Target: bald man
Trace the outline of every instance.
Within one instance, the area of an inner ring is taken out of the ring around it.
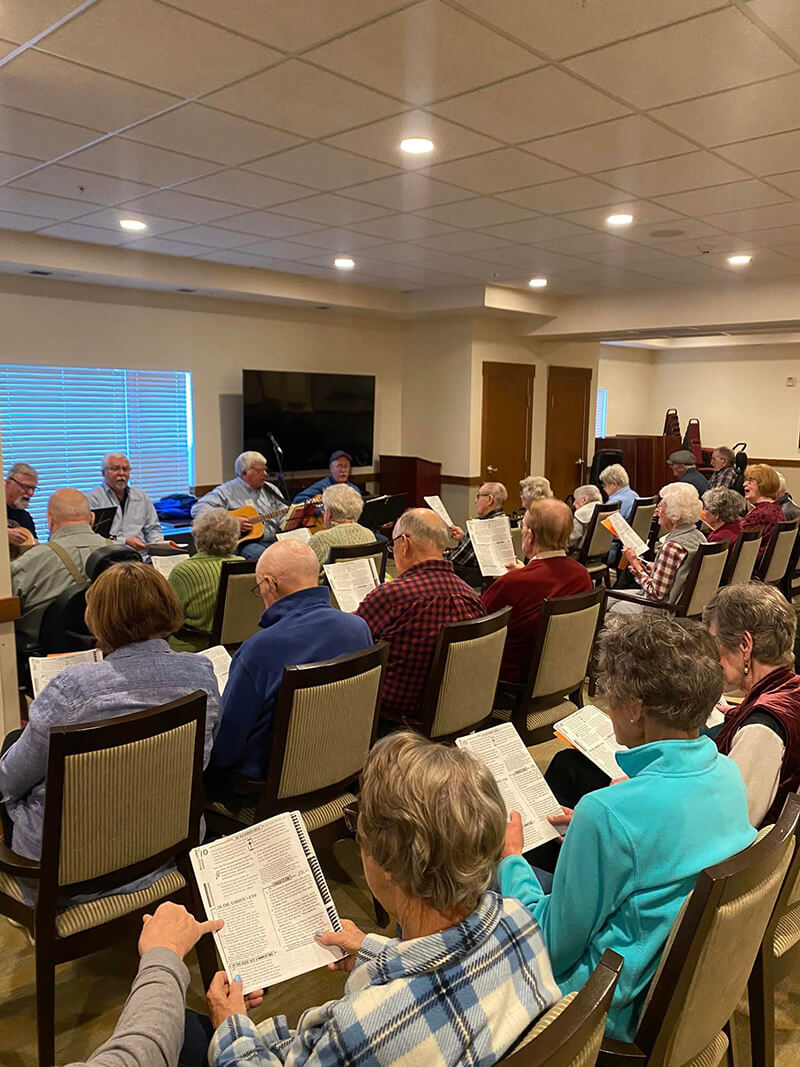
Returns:
[[[214,782],[214,770],[233,771],[262,780],[268,768],[273,718],[284,669],[288,666],[325,660],[367,649],[373,644],[369,628],[361,619],[331,607],[329,589],[318,584],[319,562],[309,545],[287,538],[268,547],[258,559],[254,580],[266,609],[260,621],[260,631],[244,643],[234,656],[223,696],[221,724],[211,753],[209,783],[211,792],[219,797],[220,793]]]
[[[485,611],[477,594],[454,573],[452,562],[443,558],[444,551],[451,544],[450,530],[440,517],[428,508],[406,510],[395,525],[391,544],[398,578],[376,588],[365,597],[356,612],[369,626],[375,641],[388,641],[390,650],[381,703],[381,713],[391,718],[416,720],[419,716],[420,702],[432,661],[437,638],[443,624],[482,617]]]
[[[91,531],[92,516],[87,499],[78,489],[64,488],[55,492],[48,501],[47,520],[50,532],[50,542],[34,546],[11,564],[12,593],[20,599],[21,616],[15,622],[18,646],[24,651],[37,645],[41,619],[47,605],[70,586],[85,579],[84,564],[93,551],[108,544],[107,540]]]

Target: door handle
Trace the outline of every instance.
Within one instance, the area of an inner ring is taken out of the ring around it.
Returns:
[[[497,472],[498,468],[494,466],[488,465],[487,464],[487,469],[486,467],[488,473],[493,474]]]

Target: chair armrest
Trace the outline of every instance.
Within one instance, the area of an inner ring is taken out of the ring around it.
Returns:
[[[605,1037],[603,1041],[596,1063],[598,1067],[636,1067],[647,1062],[647,1055],[634,1044]]]
[[[6,846],[4,842],[0,840],[0,871],[16,876],[34,878],[40,877],[41,871],[40,864],[35,861],[19,856]]]
[[[675,611],[677,606],[673,604],[639,596],[619,590],[610,589],[606,591],[606,599],[612,597],[629,602],[638,603],[648,607],[652,607],[669,611]]]

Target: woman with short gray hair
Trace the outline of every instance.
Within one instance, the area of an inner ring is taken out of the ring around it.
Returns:
[[[196,551],[194,555],[176,565],[170,573],[168,579],[184,609],[185,621],[180,631],[168,639],[174,651],[195,652],[208,648],[216,605],[222,564],[226,561],[240,561],[241,557],[233,554],[241,535],[239,521],[224,508],[212,507],[199,513],[194,520],[192,530]]]
[[[527,510],[534,501],[540,499],[548,499],[554,496],[549,480],[542,476],[531,475],[525,478],[520,481],[520,496],[522,508]]]
[[[342,483],[329,486],[322,492],[323,516],[323,529],[312,535],[309,544],[319,560],[321,578],[323,573],[323,568],[332,547],[367,544],[375,542],[376,538],[372,531],[358,523],[364,505],[363,496],[351,485]]]
[[[732,689],[741,689],[746,695],[741,705],[727,708],[725,721],[715,739],[719,750],[737,763],[746,786],[751,823],[757,827],[770,824],[777,819],[787,795],[800,787],[800,679],[793,669],[793,652],[797,623],[795,610],[775,587],[752,582],[725,587],[718,592],[703,612],[703,619],[716,643],[726,681]]]
[[[625,748],[616,754],[622,777],[614,784],[590,761],[574,749],[556,754],[545,776],[565,812],[552,821],[567,824],[550,894],[545,894],[535,871],[522,856],[522,826],[515,812],[507,830],[505,857],[497,870],[502,894],[515,897],[529,907],[540,925],[558,983],[565,994],[581,988],[607,947],[624,955],[625,962],[608,1017],[606,1035],[620,1040],[633,1041],[648,987],[677,914],[701,870],[726,859],[750,845],[756,834],[748,819],[746,794],[739,772],[699,730],[722,691],[722,675],[713,641],[700,623],[674,619],[662,613],[615,619],[599,638],[600,676],[616,741]]]
[[[707,490],[703,495],[703,518],[711,529],[707,539],[711,542],[727,541],[730,547],[736,540],[741,532],[739,519],[744,515],[746,508],[744,498],[738,493],[728,488],[718,487]]]

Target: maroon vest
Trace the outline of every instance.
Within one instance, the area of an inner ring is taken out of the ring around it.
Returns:
[[[780,722],[786,733],[785,749],[776,796],[762,823],[768,825],[775,822],[783,806],[786,796],[800,787],[800,678],[790,667],[777,667],[754,685],[738,709],[729,713],[716,739],[717,747],[722,754],[729,755],[735,734],[748,716],[756,709],[768,712]]]

